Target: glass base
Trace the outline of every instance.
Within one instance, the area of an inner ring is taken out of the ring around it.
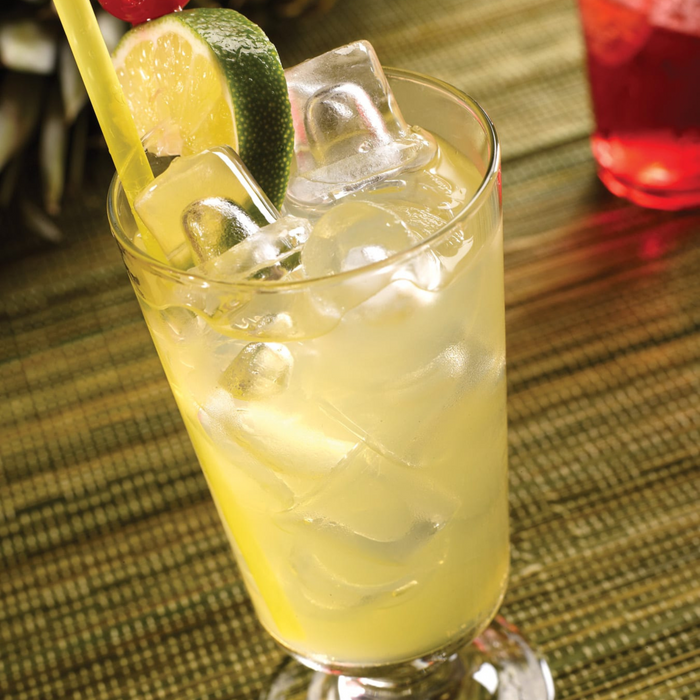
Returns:
[[[610,192],[615,195],[645,208],[669,211],[676,211],[693,208],[700,207],[700,191],[669,191],[661,189],[647,188],[626,181],[610,171],[599,167],[598,172],[599,178]]]
[[[427,668],[409,680],[393,683],[389,680],[367,679],[328,674],[310,669],[293,659],[288,659],[283,665],[268,692],[263,694],[262,700],[401,700],[408,698],[427,700],[554,700],[555,695],[552,677],[546,661],[531,648],[518,630],[498,616],[488,629],[471,644],[465,646],[442,663]]]
[[[591,147],[598,166],[598,175],[609,191],[643,207],[665,210],[679,210],[700,206],[700,141],[688,135],[685,139],[663,131],[650,131],[637,134],[594,134],[591,138]]]

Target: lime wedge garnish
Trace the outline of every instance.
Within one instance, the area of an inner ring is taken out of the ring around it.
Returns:
[[[124,36],[113,55],[114,64],[139,132],[150,150],[160,155],[191,155],[216,146],[229,145],[234,148],[271,201],[279,208],[285,196],[293,150],[294,135],[285,77],[276,49],[259,27],[233,10],[200,8],[171,14],[133,28]]]

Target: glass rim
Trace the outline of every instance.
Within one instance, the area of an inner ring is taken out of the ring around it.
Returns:
[[[386,77],[422,84],[445,93],[458,100],[467,111],[471,112],[484,130],[489,148],[489,160],[479,186],[470,199],[464,203],[454,218],[442,226],[429,236],[414,245],[399,251],[382,260],[347,271],[315,278],[273,281],[248,280],[236,281],[213,280],[201,274],[173,267],[155,259],[139,248],[129,239],[120,223],[117,202],[123,191],[118,177],[115,172],[109,187],[107,199],[107,216],[113,236],[121,249],[144,264],[159,276],[190,284],[197,283],[215,289],[235,289],[266,292],[289,291],[330,283],[334,284],[382,270],[412,258],[426,249],[434,246],[452,233],[454,229],[472,217],[481,207],[488,198],[498,179],[501,159],[501,147],[495,128],[489,116],[476,100],[445,81],[413,71],[385,66]]]

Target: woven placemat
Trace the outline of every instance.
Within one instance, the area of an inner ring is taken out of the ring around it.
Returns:
[[[384,62],[437,75],[476,96],[491,114],[503,140],[513,572],[503,611],[548,654],[560,699],[687,699],[700,697],[700,447],[700,215],[647,212],[613,199],[597,182],[587,143],[590,123],[575,6],[560,0],[407,0],[379,3],[368,0],[339,0],[331,15],[307,20],[279,43],[285,65],[357,38],[372,40]],[[0,695],[7,700],[160,698],[256,700],[283,656],[256,621],[106,223],[104,198],[111,171],[106,154],[97,153],[82,200],[69,203],[61,219],[67,240],[57,248],[18,238],[6,227],[0,230]]]

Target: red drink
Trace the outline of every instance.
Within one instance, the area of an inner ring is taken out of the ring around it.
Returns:
[[[592,138],[592,148],[599,167],[599,175],[610,191],[644,206],[665,209],[677,209],[700,205],[700,0],[579,0],[588,53],[588,69],[597,128]]]

